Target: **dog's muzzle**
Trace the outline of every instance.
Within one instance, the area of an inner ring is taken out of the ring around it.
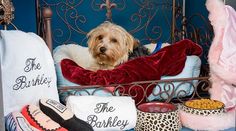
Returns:
[[[100,49],[99,49],[101,53],[105,53],[107,49],[104,47],[100,47]]]

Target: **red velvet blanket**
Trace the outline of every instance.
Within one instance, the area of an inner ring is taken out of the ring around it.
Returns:
[[[115,84],[128,83],[138,81],[159,80],[161,76],[168,75],[168,76],[175,75],[180,73],[184,67],[187,54],[188,55],[201,55],[202,51],[201,47],[195,43],[191,41],[186,39],[175,43],[162,49],[156,53],[150,56],[142,57],[137,58],[124,63],[112,70],[99,70],[96,72],[84,69],[71,60],[65,59],[61,61],[61,67],[63,76],[70,81],[82,85],[104,85]],[[128,86],[124,88],[126,89],[122,89],[122,93],[129,93],[129,88]],[[140,101],[140,99],[143,99],[141,94],[137,95],[134,100]],[[150,95],[153,89],[149,87],[146,96]],[[140,88],[131,88],[137,93],[139,89],[142,92]]]

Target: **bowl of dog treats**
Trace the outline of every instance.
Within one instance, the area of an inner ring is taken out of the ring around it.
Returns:
[[[221,114],[225,112],[224,105],[225,104],[217,100],[207,99],[193,99],[195,100],[190,100],[183,103],[182,107],[182,111],[186,112],[187,113],[198,115],[207,116],[212,115],[216,115]]]

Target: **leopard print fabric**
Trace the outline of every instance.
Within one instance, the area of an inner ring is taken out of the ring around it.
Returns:
[[[221,114],[225,112],[224,108],[217,109],[211,110],[197,109],[195,109],[182,105],[181,110],[182,110],[187,113],[198,115],[209,116],[210,115]]]
[[[152,113],[142,112],[138,110],[138,119],[136,124],[135,131],[179,131],[181,129],[181,125],[178,113],[178,110],[170,112],[164,113]]]

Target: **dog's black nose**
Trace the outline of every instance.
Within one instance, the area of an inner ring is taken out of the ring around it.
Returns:
[[[108,50],[104,47],[101,47],[100,50],[101,53],[105,53],[106,50]]]

